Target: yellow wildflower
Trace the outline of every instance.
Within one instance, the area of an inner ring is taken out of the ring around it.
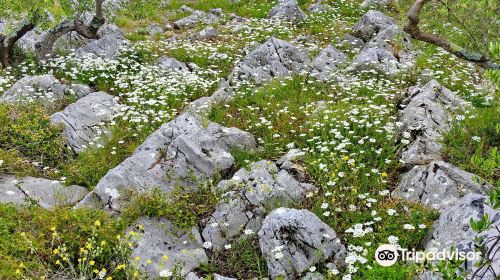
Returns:
[[[101,224],[99,220],[96,220],[94,224],[96,224],[94,225],[98,227],[101,226]]]

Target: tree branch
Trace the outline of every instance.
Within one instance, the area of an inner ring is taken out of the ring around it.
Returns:
[[[419,27],[421,11],[424,5],[431,0],[416,0],[410,9],[407,15],[409,21],[404,29],[412,38],[436,45],[442,48],[460,58],[474,63],[483,68],[488,69],[500,69],[500,65],[495,63],[482,54],[476,53],[459,46],[445,39],[435,35],[421,31]]]

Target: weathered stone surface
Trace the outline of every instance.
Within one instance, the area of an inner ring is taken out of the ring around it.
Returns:
[[[300,8],[298,4],[297,0],[278,0],[278,3],[272,8],[268,14],[268,18],[285,20],[294,22],[298,22],[303,20],[307,16]]]
[[[180,269],[180,275],[184,276],[202,264],[208,263],[208,258],[203,247],[203,242],[196,226],[189,230],[183,230],[177,229],[169,220],[162,218],[158,218],[140,217],[128,231],[134,231],[132,238],[134,245],[130,258],[140,257],[138,263],[141,270],[147,273],[149,279],[158,279],[159,272],[163,270],[168,270],[173,271],[177,265]],[[147,264],[147,260],[151,260],[152,264]],[[162,256],[168,256],[167,260]]]
[[[362,8],[380,8],[387,7],[392,5],[396,5],[398,4],[398,0],[365,0],[361,5]]]
[[[348,58],[344,53],[330,45],[328,45],[312,62],[313,71],[310,73],[315,77],[320,80],[324,80],[329,78],[331,72],[336,70],[338,66],[342,65],[346,63]]]
[[[14,176],[10,175],[0,174],[0,203],[11,203],[15,205],[23,205],[28,203],[28,197],[17,187],[18,181]]]
[[[20,47],[23,51],[28,52],[34,52],[35,50],[35,44],[41,40],[45,34],[45,31],[42,31],[36,28],[28,32],[16,42],[16,45]]]
[[[256,233],[260,228],[262,220],[268,211],[277,207],[288,206],[305,198],[306,193],[314,190],[314,185],[299,182],[285,170],[280,170],[273,162],[267,161],[259,161],[249,166],[247,170],[244,168],[235,173],[232,179],[221,181],[217,187],[220,190],[228,191],[223,195],[222,202],[217,205],[215,211],[207,221],[207,225],[203,231],[203,236],[206,241],[210,241],[215,248],[220,248],[242,235],[244,230],[250,230]]]
[[[399,63],[395,56],[388,50],[384,48],[376,47],[370,47],[368,48],[364,48],[359,54],[355,56],[349,70],[356,72],[363,71],[374,70],[380,73],[391,76],[396,74],[400,68]]]
[[[283,279],[296,279],[304,272],[312,266],[328,258],[333,258],[337,263],[342,264],[346,254],[346,250],[338,238],[334,230],[324,223],[315,215],[307,210],[300,210],[285,208],[278,208],[270,213],[263,222],[262,227],[258,234],[261,251],[266,259],[270,275],[272,279],[277,279],[280,275],[286,277]],[[283,255],[279,258],[276,257],[278,252]]]
[[[442,86],[437,81],[433,80],[422,87],[416,87],[410,90],[410,96],[402,102],[403,109],[400,113],[401,131],[401,135],[410,143],[403,149],[401,160],[405,165],[410,166],[417,164],[425,164],[432,160],[437,160],[441,159],[441,147],[440,138],[442,133],[448,131],[449,127],[448,121],[451,116],[451,112],[456,111],[464,107],[466,103],[454,93]]]
[[[208,27],[192,35],[192,38],[196,40],[212,40],[218,37],[219,36],[219,32],[214,28],[212,27]]]
[[[0,97],[0,102],[10,102],[25,101],[29,102],[36,101],[43,101],[45,102],[54,101],[63,97],[68,93],[68,87],[51,75],[41,75],[37,76],[26,76],[19,80],[9,89],[2,95]]]
[[[411,201],[422,203],[438,209],[445,209],[449,206],[454,204],[464,196],[471,193],[485,194],[493,187],[485,183],[481,184],[477,183],[478,179],[475,175],[442,161],[434,161],[426,165],[416,165],[408,172],[403,175],[399,184],[392,194],[398,197],[405,198]]]
[[[258,84],[262,83],[275,77],[284,77],[289,76],[294,72],[306,71],[310,69],[310,60],[306,52],[288,43],[288,42],[272,37],[259,46],[245,57],[235,68],[231,76],[233,78],[237,80],[253,80]]]
[[[112,121],[118,109],[118,104],[115,99],[115,97],[103,92],[95,92],[87,95],[87,96],[68,106],[63,111],[58,112],[51,116],[51,122],[55,124],[62,124],[64,127],[64,137],[71,148],[76,152],[80,152],[89,146],[90,143],[99,143],[103,141],[103,136],[109,136],[109,130],[103,124]]]
[[[75,94],[78,99],[82,98],[88,95],[92,90],[89,86],[81,84],[72,84],[70,87],[70,91]]]
[[[441,213],[440,217],[433,225],[426,247],[426,251],[437,250],[449,250],[453,247],[460,252],[474,252],[474,240],[477,233],[472,230],[470,226],[470,219],[477,221],[481,219],[484,214],[488,215],[493,224],[490,229],[480,234],[487,240],[486,246],[487,250],[494,246],[492,252],[494,253],[500,249],[500,244],[494,244],[495,240],[493,237],[498,236],[497,228],[500,228],[500,211],[493,209],[485,203],[487,197],[475,194],[469,194],[457,202],[455,206],[445,209]],[[496,254],[491,254],[491,267],[495,272],[497,276],[500,272],[500,255]],[[480,279],[486,279],[491,280],[496,279],[491,272],[484,269],[480,271],[479,275],[485,275]],[[463,265],[470,274],[477,269],[474,265],[475,262],[468,261]]]
[[[204,279],[199,277],[195,274],[197,273],[191,272],[187,274],[185,280],[201,280]]]
[[[111,209],[118,210],[125,204],[132,194],[150,191],[156,187],[165,192],[171,191],[174,186],[181,186],[189,190],[195,190],[198,186],[200,180],[204,180],[228,170],[235,161],[229,152],[229,148],[240,148],[250,150],[256,148],[254,137],[249,133],[235,129],[229,129],[204,119],[192,113],[186,112],[161,127],[146,139],[144,143],[136,149],[132,156],[110,171],[101,179],[94,190],[101,202]]]
[[[328,5],[319,3],[314,3],[309,6],[309,12],[313,14],[316,13],[323,13],[327,12],[327,11],[332,8]]]
[[[172,70],[183,71],[189,71],[189,69],[186,63],[180,61],[174,58],[169,57],[165,56],[161,56],[158,60],[158,65],[160,68]]]
[[[18,205],[28,204],[29,199],[45,209],[50,209],[57,206],[67,206],[74,205],[84,197],[88,192],[85,188],[74,185],[66,187],[59,181],[56,181],[47,179],[30,177],[25,177],[18,179],[11,175],[0,175],[0,203],[12,203]]]
[[[364,41],[368,41],[376,34],[380,31],[392,25],[396,25],[396,20],[388,16],[381,12],[373,10],[371,10],[361,17],[360,21],[353,26],[353,35],[364,40]]]
[[[86,45],[86,46],[76,49],[75,52],[77,56],[83,57],[87,55],[97,56],[105,58],[115,58],[119,53],[122,48],[127,45],[127,41],[118,33],[110,33],[112,34],[107,34],[98,39],[91,42]]]
[[[341,42],[343,46],[347,47],[352,50],[360,50],[363,46],[365,44],[363,40],[348,34],[347,34],[342,38]]]
[[[301,278],[301,280],[323,280],[325,279],[323,275],[320,273],[316,272],[314,273],[308,272],[306,275]]]
[[[184,18],[178,20],[174,22],[174,27],[179,29],[190,28],[194,27],[195,26],[200,23],[209,24],[213,24],[218,22],[219,21],[219,17],[212,13],[208,13],[201,11],[195,10],[191,10],[192,14]]]
[[[155,35],[163,33],[163,29],[160,24],[154,23],[152,24],[151,24],[146,27],[146,32],[149,34],[147,35],[155,36]]]
[[[238,279],[223,276],[218,274],[214,274],[214,276],[213,274],[214,280],[236,280]]]

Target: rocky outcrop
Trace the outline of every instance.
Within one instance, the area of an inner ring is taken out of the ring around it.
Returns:
[[[95,56],[112,59],[117,57],[119,54],[121,49],[128,45],[128,42],[124,39],[123,32],[119,28],[114,25],[110,24],[105,24],[99,29],[97,34],[99,39],[90,42],[86,44],[86,45],[75,50],[75,54],[80,57],[91,56]]]
[[[194,269],[203,264],[208,264],[208,258],[203,247],[203,242],[196,227],[187,230],[177,229],[169,220],[162,218],[155,218],[143,217],[138,220],[129,228],[128,232],[132,231],[132,236],[133,248],[131,254],[131,258],[139,257],[138,263],[140,270],[146,273],[149,279],[158,279],[160,271],[164,270],[175,271],[178,269],[180,276],[184,276]]]
[[[74,205],[84,197],[88,192],[85,188],[74,185],[66,187],[59,181],[40,178],[29,177],[25,177],[18,179],[11,175],[0,175],[0,203],[11,203],[19,205],[29,204],[30,201],[46,209],[50,209],[59,206],[67,206]]]
[[[217,189],[227,191],[223,196],[215,211],[211,216],[206,223],[207,225],[203,231],[204,240],[211,242],[215,248],[220,248],[228,244],[243,235],[244,232],[256,232],[260,229],[262,221],[270,209],[283,206],[288,206],[301,201],[305,198],[306,193],[314,191],[315,187],[313,185],[299,182],[287,171],[278,167],[275,163],[263,160],[252,164],[247,168],[243,168],[234,174],[233,179],[221,181],[218,185]]]
[[[195,40],[212,40],[218,37],[219,36],[219,32],[214,28],[212,27],[208,27],[192,35],[191,38]]]
[[[338,66],[346,64],[348,60],[348,58],[344,53],[330,45],[323,49],[319,55],[311,62],[313,69],[310,74],[320,80],[326,80],[330,76],[329,74],[336,70]]]
[[[128,158],[119,165],[108,172],[99,182],[94,191],[96,196],[107,209],[120,210],[124,205],[131,195],[150,191],[155,188],[165,192],[171,191],[174,185],[183,187],[188,190],[196,190],[199,182],[224,173],[233,165],[234,159],[229,152],[232,148],[240,148],[248,150],[256,148],[256,144],[253,135],[235,128],[226,128],[202,118],[192,113],[184,113],[161,127],[146,139],[144,143]]]
[[[420,202],[437,209],[445,209],[449,206],[454,204],[468,193],[485,194],[494,187],[485,183],[481,184],[476,181],[482,181],[475,175],[442,161],[434,161],[426,165],[416,165],[408,172],[403,175],[399,184],[393,193],[395,196],[407,199],[414,202]]]
[[[156,36],[154,35],[160,34],[164,32],[163,28],[158,23],[154,23],[149,25],[146,27],[146,33],[151,36]]]
[[[448,131],[449,127],[448,121],[451,117],[451,113],[465,107],[465,102],[454,93],[442,86],[437,81],[433,80],[422,87],[416,87],[410,90],[409,97],[404,100],[401,105],[403,108],[400,113],[401,130],[402,140],[409,142],[403,149],[401,159],[403,164],[411,166],[417,164],[425,164],[433,160],[441,160],[441,148],[440,138],[442,133]]]
[[[454,206],[443,210],[439,218],[433,225],[426,247],[426,251],[437,250],[449,250],[453,247],[460,252],[475,252],[475,240],[477,233],[473,231],[470,225],[470,220],[479,221],[486,213],[492,222],[490,229],[478,234],[486,240],[486,251],[490,253],[488,257],[491,261],[491,265],[483,268],[479,271],[477,275],[489,280],[497,279],[492,272],[493,270],[496,276],[500,274],[500,256],[496,253],[500,248],[500,244],[496,243],[497,237],[499,235],[498,228],[500,228],[500,211],[492,209],[486,202],[487,197],[475,194],[468,194],[457,202]],[[474,272],[478,269],[473,265],[477,262],[469,261],[464,264],[464,267],[469,274]]]
[[[370,40],[374,35],[388,27],[396,24],[396,20],[393,18],[388,16],[381,12],[373,10],[369,10],[366,14],[362,16],[359,22],[354,25],[352,29],[354,36],[362,39],[366,42]]]
[[[299,22],[306,18],[306,14],[301,10],[298,4],[297,0],[278,0],[278,3],[272,8],[268,14],[268,18],[275,19],[285,20],[293,22]]]
[[[355,72],[368,71],[373,69],[380,73],[392,76],[398,73],[399,66],[399,62],[392,52],[386,49],[378,47],[371,47],[363,49],[354,59],[351,66],[351,70]]]
[[[80,99],[76,102],[68,106],[63,111],[58,112],[51,116],[51,122],[54,124],[61,124],[64,128],[63,134],[69,146],[76,152],[80,152],[90,146],[90,143],[103,143],[105,137],[109,137],[110,132],[103,124],[112,121],[118,109],[118,104],[115,99],[115,97],[103,92],[94,92]]]
[[[62,98],[70,92],[67,86],[63,84],[52,75],[40,75],[38,76],[27,76],[20,79],[0,97],[0,102],[7,102],[28,101],[26,102],[39,101],[48,102],[57,100]]]
[[[188,65],[185,63],[178,60],[177,59],[165,56],[161,56],[157,61],[158,66],[163,69],[169,70],[182,71],[189,71]]]
[[[255,83],[260,84],[273,78],[290,76],[293,72],[298,73],[302,71],[308,71],[310,68],[310,60],[306,52],[292,45],[285,41],[272,37],[259,46],[245,57],[234,69],[230,77],[231,79],[242,80],[253,80]]]
[[[216,23],[220,20],[218,16],[217,15],[212,13],[213,12],[208,13],[201,11],[197,10],[193,10],[189,8],[189,11],[192,11],[191,15],[188,16],[184,18],[178,20],[173,23],[174,27],[178,29],[182,29],[191,28],[201,23],[206,24],[212,24]]]
[[[347,252],[337,237],[336,232],[323,222],[315,215],[307,210],[300,210],[285,208],[279,208],[274,210],[266,217],[258,234],[261,251],[265,257],[271,278],[280,279],[298,279],[301,274],[317,263],[329,259],[333,259],[339,268],[344,265],[343,261]]]

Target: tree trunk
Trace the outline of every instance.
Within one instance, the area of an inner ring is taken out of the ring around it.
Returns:
[[[7,35],[0,34],[0,69],[7,67],[11,62],[15,43],[27,33],[34,29],[38,16],[36,15],[31,19],[25,19],[20,25]],[[39,12],[34,12],[37,14]]]
[[[105,20],[102,9],[102,4],[103,0],[96,0],[95,15],[89,25],[84,25],[86,24],[82,20],[78,18],[73,20],[68,20],[64,21],[52,29],[48,31],[46,35],[42,39],[42,40],[35,45],[36,59],[39,64],[51,56],[54,44],[59,38],[65,34],[73,31],[86,38],[91,39],[98,39],[97,32],[101,26],[105,23]]]
[[[404,29],[412,38],[436,45],[444,49],[454,55],[462,59],[472,62],[485,69],[500,69],[500,66],[492,61],[482,54],[476,53],[459,46],[441,37],[429,33],[423,32],[419,29],[420,15],[423,6],[431,0],[416,0],[410,9],[407,15],[409,20],[408,24],[406,25]]]

